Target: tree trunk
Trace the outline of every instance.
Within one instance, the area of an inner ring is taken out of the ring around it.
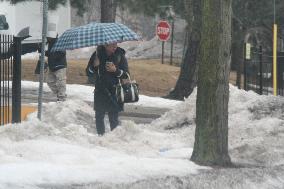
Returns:
[[[101,2],[94,1],[92,0],[88,0],[88,3],[87,10],[84,14],[85,20],[84,20],[86,25],[87,24],[95,21],[99,19],[97,18],[100,18],[100,14],[97,11],[97,7],[99,7],[100,3]]]
[[[103,23],[110,22],[114,22],[115,20],[113,8],[114,8],[113,6],[114,0],[101,0],[101,22]]]
[[[113,0],[113,22],[115,22],[116,18],[116,16],[118,4],[117,0]]]
[[[200,41],[201,31],[200,27],[201,23],[201,9],[200,0],[185,0],[184,3],[185,3],[187,18],[188,28],[188,34],[189,34],[186,53],[182,63],[181,68],[180,74],[175,87],[165,98],[180,100],[184,100],[184,98],[189,96],[192,92],[197,82],[198,63],[198,58],[200,50]]]
[[[197,87],[198,85],[196,108],[196,125],[194,149],[191,158],[192,161],[202,165],[210,165],[227,166],[232,164],[228,152],[228,111],[229,89],[229,76],[231,53],[231,0],[201,0],[202,4],[201,51]]]

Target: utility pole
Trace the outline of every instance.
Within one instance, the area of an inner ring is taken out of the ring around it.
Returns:
[[[42,98],[43,88],[44,70],[44,65],[45,49],[47,30],[47,25],[48,19],[47,21],[48,15],[48,0],[43,0],[42,3],[43,7],[43,11],[42,15],[43,15],[42,35],[41,53],[40,60],[40,68],[39,83],[39,87],[38,104],[38,112],[37,116],[41,121],[42,105]]]

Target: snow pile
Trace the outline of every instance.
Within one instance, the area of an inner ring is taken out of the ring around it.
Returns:
[[[233,149],[231,153],[234,161],[261,166],[273,166],[282,165],[284,161],[284,152],[281,148],[284,143],[284,101],[283,97],[267,96],[261,96],[254,93],[235,89],[231,91],[231,96],[235,97],[230,101],[229,118],[230,118],[229,123],[230,126],[229,135],[230,142]]]
[[[75,184],[76,188],[199,188],[233,188],[237,189],[242,188],[283,188],[284,184],[284,97],[261,96],[251,92],[246,92],[230,85],[229,120],[229,150],[232,160],[239,168],[215,169],[199,166],[188,160],[191,155],[194,141],[195,119],[195,109],[196,91],[186,100],[173,106],[171,110],[150,124],[138,125],[131,121],[123,121],[119,127],[112,132],[108,131],[103,137],[96,136],[94,114],[92,109],[80,95],[84,86],[78,86],[78,93],[73,91],[73,97],[64,103],[49,103],[44,105],[43,118],[42,122],[36,119],[36,113],[32,114],[27,121],[20,124],[8,125],[0,128],[0,170],[1,174],[0,181],[0,188],[72,188]],[[142,95],[143,102],[139,106],[146,106],[150,104]],[[165,99],[154,98],[158,107],[158,101],[166,102]],[[171,104],[172,100],[166,103]]]
[[[230,86],[229,117],[229,145],[230,151],[233,162],[258,165],[261,166],[265,165],[270,166],[282,165],[284,161],[284,150],[281,149],[284,143],[284,97],[266,96],[261,96],[251,91],[247,92],[243,90],[240,90],[233,86]],[[186,126],[191,128],[191,135],[194,136],[195,116],[195,111],[196,91],[194,91],[192,95],[187,99],[185,100],[184,104],[178,106],[153,122],[153,127],[165,130],[179,129]],[[195,140],[188,139],[192,142]],[[177,119],[173,119],[174,116]]]
[[[98,182],[109,183],[130,183],[139,180],[162,177],[171,174],[178,176],[190,174],[197,174],[198,170],[205,169],[187,160],[192,150],[192,149],[177,140],[176,142],[171,139],[178,139],[178,136],[170,137],[159,132],[153,132],[131,121],[124,121],[121,127],[117,128],[114,132],[109,132],[103,137],[98,137],[95,132],[94,113],[91,107],[83,101],[79,100],[69,100],[63,103],[56,103],[52,102],[44,105],[43,117],[42,121],[37,120],[36,113],[31,114],[28,120],[20,124],[8,125],[0,128],[0,149],[1,159],[0,172],[5,173],[0,179],[0,188],[6,188],[12,186],[16,188],[21,187],[35,188],[39,185],[51,184],[86,183]],[[171,148],[164,151],[163,148]]]
[[[128,58],[139,59],[156,58],[160,58],[162,55],[162,42],[157,39],[159,38],[155,37],[154,38],[148,41],[131,42],[127,42],[121,43],[121,47],[125,49],[127,53],[126,55]],[[174,43],[173,50],[173,56],[176,57],[181,58],[183,53],[183,48],[182,44],[180,44]],[[166,42],[165,43],[164,56],[166,57],[170,57],[170,41]]]
[[[133,41],[125,42],[118,44],[118,45],[126,50],[126,57],[130,59],[139,59],[156,58],[160,58],[162,53],[162,45],[161,41],[158,40],[156,36],[154,38],[148,41]],[[96,47],[85,47],[87,48],[83,48],[70,51],[68,49],[67,54],[67,58],[70,59],[89,59],[94,51],[96,50]],[[183,53],[183,45],[181,44],[174,43],[173,50],[173,57],[176,58],[181,58]],[[35,52],[33,53],[29,53],[22,56],[22,59],[38,59],[39,57],[39,53]],[[170,57],[170,42],[166,42],[165,45],[165,49],[164,53],[165,57]]]

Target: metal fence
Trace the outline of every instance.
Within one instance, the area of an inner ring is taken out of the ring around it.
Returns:
[[[20,122],[21,120],[21,78],[21,39],[8,35],[0,35],[0,86],[1,84],[0,91],[0,126],[11,122]]]
[[[263,51],[261,46],[257,47],[251,47],[250,52],[251,52],[251,56],[249,60],[245,59],[244,62],[244,90],[252,90],[260,94],[273,94],[273,61],[272,52],[267,52]],[[277,94],[284,96],[284,52],[278,52],[277,63]]]

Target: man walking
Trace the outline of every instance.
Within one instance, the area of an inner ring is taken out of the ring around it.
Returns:
[[[51,52],[51,49],[55,43],[57,39],[58,38],[47,37],[48,47],[48,52],[47,50],[46,55],[48,58],[48,64],[49,70],[47,78],[47,83],[50,88],[53,92],[53,93],[57,95],[57,101],[65,101],[67,96],[66,93],[66,69],[67,65],[66,56],[66,51],[59,51]]]

